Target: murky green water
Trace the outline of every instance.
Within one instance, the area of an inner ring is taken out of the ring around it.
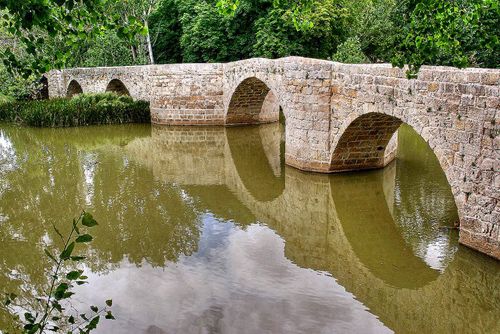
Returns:
[[[32,129],[0,125],[0,286],[3,291],[18,292],[22,289],[32,292],[46,287],[50,264],[43,254],[43,247],[53,247],[58,238],[51,224],[67,231],[70,220],[84,208],[94,214],[100,224],[93,232],[95,240],[87,250],[90,285],[78,288],[73,304],[76,309],[112,298],[116,322],[101,322],[98,333],[387,333],[500,333],[500,263],[457,244],[458,232],[450,228],[457,219],[455,205],[444,175],[429,148],[409,129],[401,128],[398,160],[383,170],[327,176],[301,172],[283,165],[283,134],[279,124],[257,127],[235,128],[162,128],[139,125],[94,127],[73,129]],[[11,318],[0,310],[0,328],[7,326]]]

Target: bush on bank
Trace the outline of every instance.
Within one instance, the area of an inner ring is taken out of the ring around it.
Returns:
[[[20,101],[8,101],[0,102],[0,121],[10,122],[24,125],[40,127],[67,127],[104,124],[139,123],[150,122],[149,102],[143,101],[134,101],[130,96],[122,96],[112,93],[101,93],[99,94],[80,94],[70,99],[66,98],[56,98],[48,100]]]

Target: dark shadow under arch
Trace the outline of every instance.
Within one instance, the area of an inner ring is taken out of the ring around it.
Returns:
[[[71,82],[69,83],[66,96],[70,98],[74,96],[75,95],[82,94],[83,92],[83,90],[80,84],[75,80],[71,80]]]
[[[368,113],[358,117],[345,129],[338,142],[332,155],[330,171],[346,171],[355,170],[372,169],[384,167],[385,163],[385,150],[392,136],[403,122],[399,118],[381,113]]]
[[[44,74],[39,81],[39,82],[41,86],[37,94],[37,99],[48,99],[49,97],[48,79],[47,78]]]
[[[248,124],[256,124],[274,122],[279,121],[279,107],[278,96],[262,81],[255,77],[251,77],[242,81],[238,86],[231,97],[226,116],[225,122],[227,125]],[[277,110],[269,111],[268,108],[273,108]]]
[[[125,85],[121,80],[117,79],[112,79],[108,84],[106,90],[106,92],[111,92],[115,93],[119,95],[125,95],[130,96],[129,90],[127,89]]]

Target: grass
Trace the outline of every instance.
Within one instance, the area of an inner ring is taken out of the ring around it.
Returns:
[[[134,101],[130,96],[121,96],[111,93],[102,93],[100,94],[80,94],[70,99],[66,98],[56,98],[48,100],[22,101],[14,101],[0,97],[0,121],[9,122],[24,125],[39,127],[67,127],[104,124],[143,123],[150,121],[149,103],[145,101]]]

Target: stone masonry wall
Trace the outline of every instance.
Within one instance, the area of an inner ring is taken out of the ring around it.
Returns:
[[[500,258],[500,138],[500,90],[500,71],[485,69],[458,69],[442,67],[422,67],[417,79],[407,80],[404,71],[385,64],[348,65],[328,61],[296,57],[288,57],[275,60],[257,58],[224,64],[184,64],[103,68],[85,68],[53,71],[48,74],[50,96],[66,96],[70,82],[74,79],[81,87],[83,92],[104,92],[113,78],[120,80],[133,98],[151,101],[152,123],[175,125],[220,125],[260,123],[267,118],[266,98],[271,91],[286,117],[285,162],[289,165],[307,171],[327,172],[384,167],[394,156],[394,133],[402,122],[409,124],[426,140],[436,155],[448,179],[456,201],[461,221],[461,242],[497,258]]]

